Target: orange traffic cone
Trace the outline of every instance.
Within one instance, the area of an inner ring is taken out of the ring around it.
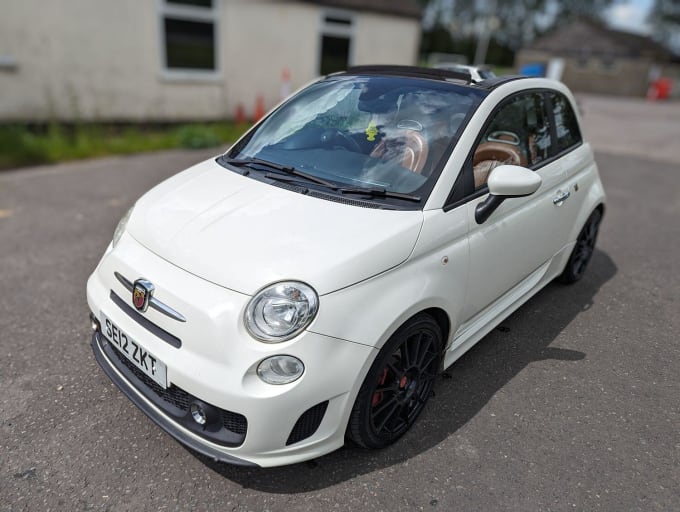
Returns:
[[[236,109],[236,114],[235,119],[237,124],[241,124],[245,123],[245,111],[244,107],[242,103],[238,103]]]

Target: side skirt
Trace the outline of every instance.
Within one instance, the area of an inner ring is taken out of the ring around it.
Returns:
[[[574,243],[570,243],[551,259],[542,265],[504,295],[474,317],[462,325],[455,333],[452,341],[444,356],[444,368],[448,368],[479,341],[545,286],[561,273],[572,250]]]

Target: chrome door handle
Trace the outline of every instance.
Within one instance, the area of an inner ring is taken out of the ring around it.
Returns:
[[[558,193],[553,199],[553,204],[557,206],[561,206],[561,205],[564,201],[570,197],[570,192],[568,191],[563,191],[565,192],[558,191]]]

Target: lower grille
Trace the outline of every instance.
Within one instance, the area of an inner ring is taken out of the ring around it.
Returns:
[[[204,428],[193,421],[189,412],[190,405],[199,399],[173,384],[164,389],[140,370],[102,337],[102,348],[116,368],[147,398],[164,411],[174,417],[186,427],[209,440],[227,446],[237,446],[243,443],[247,429],[247,419],[241,414],[226,410],[215,408],[221,412],[221,424],[214,428]]]
[[[329,401],[324,401],[314,406],[303,413],[297,421],[290,434],[286,443],[287,446],[303,440],[311,436],[315,433],[322,421],[328,406]]]

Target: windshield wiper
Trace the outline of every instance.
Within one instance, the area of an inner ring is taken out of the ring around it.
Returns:
[[[337,191],[343,194],[363,194],[375,197],[380,197],[401,199],[416,202],[420,202],[421,198],[422,197],[410,194],[389,191],[384,188],[366,188],[359,187],[355,188],[341,188]]]
[[[259,165],[273,169],[291,175],[299,177],[324,186],[333,190],[338,190],[338,185],[319,177],[307,173],[290,166],[285,166],[274,162],[270,162],[266,160],[255,158],[248,158],[246,159],[225,159],[225,162],[231,165],[238,166],[246,166]],[[277,176],[269,174],[264,177],[277,179]]]

